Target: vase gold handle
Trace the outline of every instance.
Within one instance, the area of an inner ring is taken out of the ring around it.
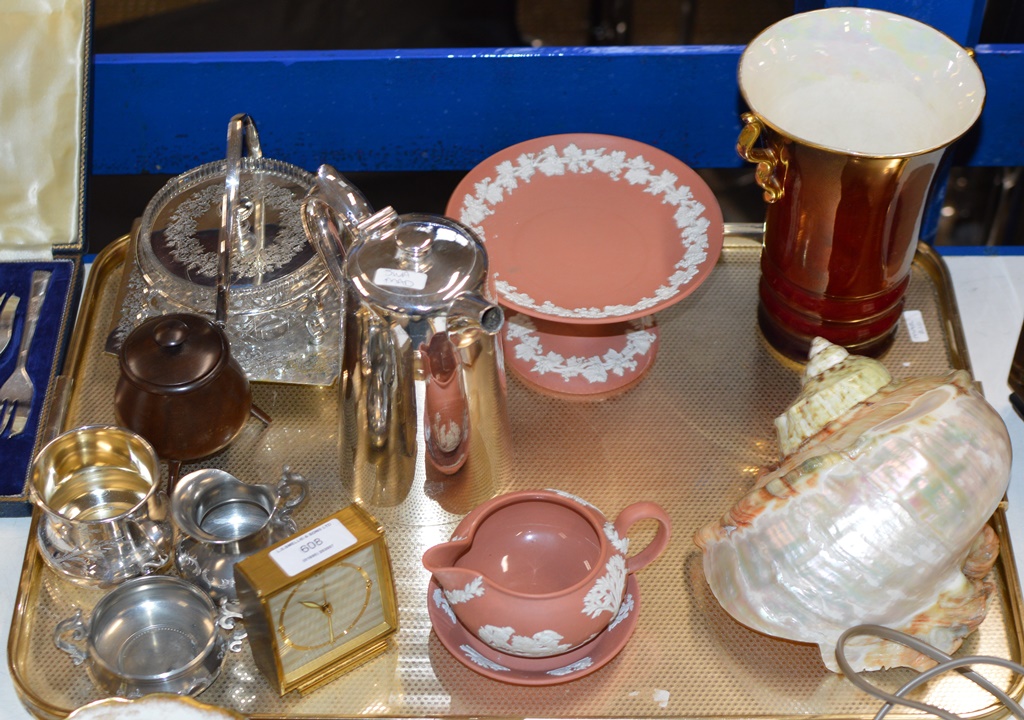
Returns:
[[[759,141],[763,128],[761,121],[752,113],[744,113],[741,117],[744,123],[738,138],[736,149],[741,158],[749,162],[756,164],[755,175],[756,182],[764,191],[763,195],[766,202],[774,203],[783,197],[783,181],[781,176],[784,172],[784,164],[780,161],[778,156],[771,148],[761,145]]]

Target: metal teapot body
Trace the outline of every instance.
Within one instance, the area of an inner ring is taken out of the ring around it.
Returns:
[[[356,190],[330,168],[320,168],[317,187],[304,202],[305,228],[344,291],[346,302],[342,382],[342,468],[353,499],[386,524],[431,525],[452,522],[504,489],[510,468],[511,444],[500,334],[505,315],[488,296],[486,252],[470,230],[446,217],[421,214],[398,215],[389,208],[374,214]]]

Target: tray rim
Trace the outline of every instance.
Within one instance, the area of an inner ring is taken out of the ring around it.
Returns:
[[[85,345],[85,330],[96,315],[98,303],[95,299],[106,275],[123,259],[127,246],[127,235],[114,241],[98,254],[90,269],[67,348],[62,372],[51,380],[54,391],[44,424],[46,432],[54,434],[62,430],[68,407],[73,394],[74,383]],[[7,650],[8,668],[16,693],[29,711],[42,717],[64,718],[74,710],[61,708],[32,694],[21,672],[21,662],[16,662],[18,650],[30,634],[30,622],[21,622],[32,615],[25,610],[31,598],[31,591],[42,565],[42,560],[36,548],[35,538],[41,513],[33,506],[20,578],[8,638]]]
[[[88,332],[97,314],[101,290],[109,275],[126,259],[131,236],[126,234],[113,241],[96,256],[89,274],[67,352],[64,370],[54,381],[60,384],[61,392],[50,409],[46,424],[51,430],[63,430],[68,408],[73,400],[75,383],[87,344]],[[59,707],[34,693],[20,668],[26,660],[20,652],[31,638],[32,613],[27,612],[33,588],[44,565],[33,541],[41,514],[38,508],[33,508],[15,604],[10,627],[7,649],[8,670],[18,697],[29,712],[43,718],[65,718],[76,709]],[[938,309],[946,331],[947,349],[952,367],[972,372],[960,316],[947,266],[941,255],[931,246],[919,242],[913,263],[930,277],[938,292]],[[1000,554],[997,562],[1002,573],[1005,606],[1013,624],[1007,630],[1020,653],[1024,653],[1024,602],[1006,517],[1007,500],[1005,496],[989,521],[1000,538]],[[726,223],[724,250],[755,251],[762,245],[763,223]],[[838,714],[796,715],[756,716],[764,720],[859,720],[866,716]],[[973,720],[1001,716],[1005,713],[1001,705],[993,705],[962,715]],[[1007,692],[1015,701],[1024,697],[1024,676],[1017,675]],[[893,711],[889,716],[901,720],[917,720],[918,715]],[[254,720],[280,718],[280,714],[255,713],[249,716]],[[359,716],[337,715],[302,715],[311,720]],[[731,720],[738,720],[738,716],[722,716]],[[796,366],[795,361],[784,359]]]

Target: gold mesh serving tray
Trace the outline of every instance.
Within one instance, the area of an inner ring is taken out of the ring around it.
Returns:
[[[797,395],[800,366],[781,358],[761,338],[756,326],[759,239],[754,228],[732,227],[716,270],[697,292],[657,316],[661,344],[654,366],[637,387],[602,401],[571,401],[538,394],[510,376],[509,387],[516,470],[511,490],[551,486],[582,496],[613,517],[630,502],[647,499],[663,505],[673,518],[673,541],[659,560],[638,574],[641,615],[633,638],[610,664],[576,681],[544,687],[513,686],[482,677],[455,661],[432,632],[427,611],[427,574],[419,560],[424,548],[448,538],[454,525],[386,528],[400,606],[400,627],[392,647],[381,656],[308,695],[280,696],[257,671],[247,647],[227,658],[221,675],[200,699],[256,717],[408,717],[475,716],[511,717],[870,718],[880,704],[822,666],[817,648],[763,636],[736,623],[719,606],[705,583],[692,533],[725,510],[753,484],[758,469],[777,457],[772,420]],[[274,482],[286,463],[310,480],[311,498],[296,515],[300,528],[318,521],[350,502],[341,491],[337,389],[260,383],[254,386],[254,401],[275,419],[268,429],[253,421],[227,450],[201,464],[225,469],[248,481]],[[103,591],[75,588],[48,569],[29,542],[9,642],[9,666],[15,686],[31,712],[57,718],[100,696],[83,669],[52,644],[53,626],[80,606],[88,613]],[[125,237],[103,251],[93,268],[66,368],[69,403],[62,427],[114,422],[112,395],[118,374],[117,359],[103,352],[128,244]],[[921,311],[930,341],[912,343],[903,325],[883,359],[896,378],[969,368],[950,283],[940,258],[923,246],[915,262],[906,307]],[[1004,544],[995,571],[998,589],[986,620],[960,651],[1021,660],[1020,591],[1001,509],[993,522]],[[945,676],[926,685],[919,697],[974,719],[1003,712],[991,697],[962,678]],[[1015,699],[1022,696],[1022,681],[999,669],[984,672]],[[909,670],[874,673],[874,682],[894,690],[914,675]],[[638,526],[634,542],[644,544],[653,528]]]

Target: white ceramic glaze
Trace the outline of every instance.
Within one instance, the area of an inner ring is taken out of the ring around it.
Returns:
[[[770,125],[786,135],[816,145],[841,152],[877,156],[901,156],[921,153],[947,145],[968,130],[979,116],[986,96],[981,71],[966,50],[938,31],[918,21],[889,12],[851,7],[838,7],[793,15],[771,26],[751,42],[744,53],[739,70],[740,86],[750,108]]]

